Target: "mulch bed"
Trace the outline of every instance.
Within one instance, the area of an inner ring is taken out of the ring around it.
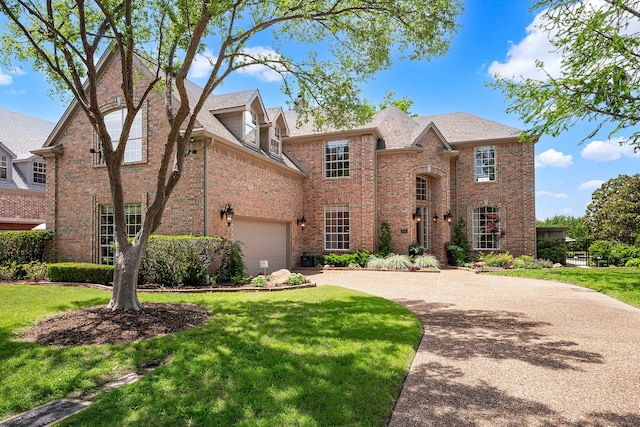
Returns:
[[[197,305],[185,304],[145,303],[143,311],[137,312],[114,311],[104,305],[75,310],[59,314],[45,319],[21,335],[24,340],[40,344],[70,346],[93,344],[111,344],[153,337],[181,331],[200,325],[210,318],[210,312],[205,308]]]

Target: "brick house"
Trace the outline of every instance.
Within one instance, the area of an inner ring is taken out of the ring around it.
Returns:
[[[0,231],[29,230],[45,222],[46,163],[43,157],[31,153],[30,151],[41,147],[54,127],[54,123],[0,108]]]
[[[377,113],[368,124],[345,131],[314,132],[310,124],[296,127],[295,112],[265,107],[258,89],[210,97],[199,115],[186,163],[186,170],[167,207],[158,233],[222,236],[242,242],[249,273],[261,272],[260,260],[268,260],[268,270],[299,266],[302,256],[362,249],[375,252],[381,221],[389,221],[395,251],[406,254],[410,243],[418,242],[443,261],[453,228],[444,214],[455,222],[459,216],[466,220],[469,239],[478,250],[507,250],[514,254],[535,253],[534,182],[534,146],[518,143],[516,129],[464,113],[412,118],[393,106]],[[113,224],[106,168],[102,165],[97,140],[86,117],[74,104],[70,106],[43,147],[35,152],[47,158],[47,225],[55,231],[57,252],[66,261],[109,262]],[[163,125],[164,105],[161,95],[152,92],[129,139],[122,172],[126,190],[127,215],[130,234],[135,232],[154,190],[155,171],[167,130]],[[102,107],[116,139],[121,129],[121,109],[118,102],[119,56],[110,54],[101,60],[100,98],[113,100]],[[492,218],[501,217],[494,225],[508,231],[498,242],[486,231]],[[222,211],[229,205],[235,214],[228,224]],[[192,83],[187,87],[194,100],[202,90]]]

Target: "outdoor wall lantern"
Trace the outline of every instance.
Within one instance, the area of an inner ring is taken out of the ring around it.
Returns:
[[[433,222],[437,222],[438,218],[438,215],[436,214],[434,214],[432,218]]]
[[[221,209],[220,214],[221,219],[226,218],[227,225],[230,226],[232,223],[232,219],[234,215],[234,211],[231,204],[227,203],[224,209]]]
[[[414,214],[412,216],[414,221],[415,220],[416,222],[420,222],[421,220],[420,208],[416,208],[416,210]]]
[[[306,220],[304,216],[304,215],[299,219],[297,219],[297,224],[301,226],[302,230],[304,230],[306,226]]]
[[[444,219],[446,219],[447,223],[450,225],[452,221],[453,217],[453,216],[450,210],[448,213],[444,215]]]

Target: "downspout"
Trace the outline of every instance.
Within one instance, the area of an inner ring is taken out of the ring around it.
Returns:
[[[208,177],[209,173],[208,162],[208,149],[209,143],[213,141],[209,139],[209,142],[205,141],[203,143],[203,157],[204,155],[203,164],[203,176],[204,174],[203,185],[204,198],[203,205],[203,236],[208,236],[209,224],[209,204]]]

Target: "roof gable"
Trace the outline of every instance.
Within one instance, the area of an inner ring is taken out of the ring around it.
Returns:
[[[444,136],[449,143],[453,145],[459,143],[516,138],[522,130],[486,119],[464,112],[453,113],[427,116],[415,118],[418,123],[425,123],[433,122]]]
[[[0,108],[0,143],[7,150],[14,155],[14,159],[26,159],[32,157],[31,151],[42,147],[51,132],[55,126],[55,123]]]

